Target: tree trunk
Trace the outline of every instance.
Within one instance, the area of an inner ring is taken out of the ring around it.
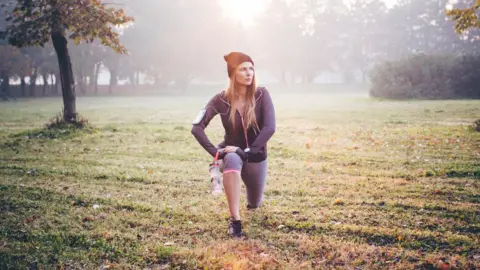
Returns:
[[[74,78],[76,82],[78,87],[77,90],[83,95],[85,95],[86,91],[85,78],[83,68],[81,65],[80,67],[73,71],[75,72]]]
[[[136,71],[136,75],[135,80],[136,85],[139,85],[140,83],[140,71]]]
[[[118,81],[117,70],[115,69],[111,69],[109,70],[110,74],[110,79],[109,90],[109,94],[112,94],[113,92],[113,88],[118,85]]]
[[[88,80],[88,85],[87,92],[92,93],[93,93],[94,89],[94,84],[95,72],[95,66],[97,65],[95,65],[92,67],[94,68],[89,71]]]
[[[133,72],[129,74],[129,81],[133,89],[134,89],[136,85],[135,82],[136,82],[135,77],[135,72]]]
[[[9,96],[10,96],[9,91],[9,86],[10,88],[9,81],[10,78],[7,73],[6,75],[5,73],[1,75],[2,82],[0,86],[1,90],[0,92],[0,96],[1,96],[3,100],[8,100]]]
[[[43,74],[42,76],[43,80],[43,96],[46,96],[47,92],[48,83],[47,76],[48,76],[47,74]]]
[[[67,44],[67,40],[62,30],[54,29],[51,34],[51,39],[57,55],[60,73],[60,79],[61,83],[64,106],[64,120],[67,122],[75,122],[77,118],[75,88],[74,79],[71,62],[68,50]]]
[[[100,71],[101,64],[99,63],[98,62],[95,66],[95,70],[93,82],[94,84],[94,90],[95,94],[98,94],[98,79]]]
[[[85,77],[83,74],[84,73],[77,73],[77,77],[78,85],[80,89],[80,93],[84,95],[86,94],[86,90]]]
[[[30,96],[34,97],[35,95],[36,82],[38,74],[37,73],[37,68],[34,68],[34,72],[32,76],[30,76],[30,83],[29,88]]]
[[[21,97],[25,97],[27,96],[26,91],[26,85],[25,78],[23,77],[21,77]]]
[[[54,84],[54,75],[55,74],[51,73],[47,76],[49,76],[50,83],[49,84],[49,88],[48,86],[50,94],[52,97],[55,91]]]
[[[83,93],[85,96],[88,92],[88,86],[87,82],[88,80],[86,75],[84,73],[81,80],[81,81],[83,85]]]
[[[60,86],[61,82],[61,77],[59,73],[58,72],[55,76],[55,94],[58,95],[60,94],[59,91]]]
[[[366,83],[367,79],[367,68],[363,68],[362,70],[361,68],[362,76],[362,83]]]

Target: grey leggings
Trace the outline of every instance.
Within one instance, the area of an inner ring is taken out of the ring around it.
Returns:
[[[227,153],[223,159],[223,163],[220,167],[220,170],[224,173],[237,172],[241,172],[241,177],[245,185],[246,189],[246,195],[249,208],[256,208],[260,206],[263,198],[263,194],[266,181],[267,171],[267,160],[259,162],[250,162],[244,163],[242,159],[235,153]]]

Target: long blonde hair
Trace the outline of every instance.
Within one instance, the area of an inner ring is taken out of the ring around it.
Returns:
[[[255,111],[255,94],[257,87],[256,75],[254,75],[252,82],[249,86],[247,86],[245,110],[243,116],[247,131],[251,127],[255,127],[255,134],[259,128],[256,118]],[[231,108],[230,111],[230,120],[232,123],[233,127],[235,127],[235,115],[236,111],[235,107],[236,99],[236,95],[238,86],[236,80],[235,73],[229,78],[228,86],[225,92],[225,96],[230,103]]]

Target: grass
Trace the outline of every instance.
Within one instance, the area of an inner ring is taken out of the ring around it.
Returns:
[[[34,268],[97,269],[149,268],[154,269],[433,269],[474,269],[480,267],[480,161],[480,133],[470,128],[480,113],[480,102],[467,100],[445,101],[382,101],[345,93],[336,95],[276,92],[271,88],[277,115],[277,131],[269,144],[269,170],[263,208],[247,212],[243,195],[241,212],[248,240],[238,241],[226,237],[228,210],[225,196],[217,198],[209,195],[207,170],[210,159],[190,133],[190,123],[210,95],[184,97],[79,97],[77,107],[91,125],[90,129],[45,128],[45,123],[61,109],[61,97],[0,104],[0,269]],[[219,119],[215,118],[206,132],[213,142],[219,142],[223,135]]]

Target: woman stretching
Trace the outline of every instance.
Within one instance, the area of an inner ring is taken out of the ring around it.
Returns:
[[[274,106],[269,92],[263,87],[257,87],[253,60],[246,54],[239,52],[232,52],[224,56],[227,66],[228,75],[230,80],[227,89],[222,91],[211,98],[203,110],[202,109],[193,123],[192,133],[203,148],[214,158],[218,153],[223,162],[223,184],[228,203],[230,214],[229,234],[236,237],[243,237],[239,206],[242,180],[246,188],[247,209],[257,208],[261,205],[267,174],[267,143],[274,133],[276,127]],[[214,147],[206,135],[204,130],[212,119],[218,113],[221,117],[222,123],[225,130],[224,141]]]

